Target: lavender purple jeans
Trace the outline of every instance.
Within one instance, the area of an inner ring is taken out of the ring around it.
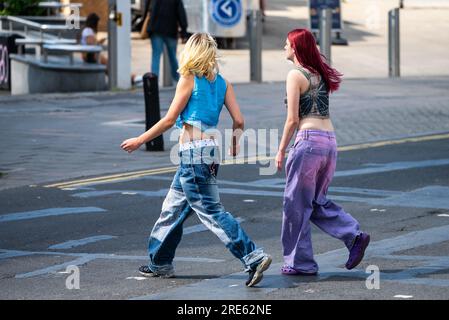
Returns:
[[[329,185],[335,172],[337,156],[337,144],[334,132],[315,130],[300,130],[297,135],[294,145],[290,150],[286,164],[286,186],[284,194],[282,234],[281,239],[283,246],[283,252],[285,264],[299,271],[310,273],[318,272],[318,266],[313,257],[313,252],[311,240],[311,228],[310,221],[328,234],[343,241],[348,249],[350,249],[356,236],[360,234],[358,222],[340,207],[326,197]]]

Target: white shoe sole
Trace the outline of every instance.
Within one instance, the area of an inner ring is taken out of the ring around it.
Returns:
[[[149,273],[141,272],[139,271],[140,274],[145,277],[150,278],[158,277],[163,278],[175,278],[175,274],[165,274]]]
[[[263,278],[263,272],[267,270],[271,264],[272,260],[271,256],[268,256],[257,266],[256,271],[251,281],[251,282],[246,286],[251,287],[259,283]]]

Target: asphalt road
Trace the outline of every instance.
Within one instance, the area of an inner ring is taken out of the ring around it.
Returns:
[[[330,189],[330,197],[358,219],[363,229],[371,234],[372,240],[365,259],[356,270],[348,271],[342,268],[348,256],[343,244],[313,227],[314,250],[321,270],[318,277],[283,276],[278,272],[282,261],[280,237],[284,172],[269,176],[259,176],[260,164],[222,165],[219,170],[221,199],[226,209],[241,220],[241,224],[255,242],[273,256],[274,262],[257,288],[245,288],[246,277],[241,265],[211,232],[204,230],[196,216],[191,217],[185,224],[185,233],[175,259],[176,279],[142,279],[136,269],[147,261],[146,248],[148,235],[159,214],[163,200],[174,172],[157,171],[128,179],[104,179],[79,185],[75,183],[53,187],[41,185],[2,190],[0,196],[0,299],[296,299],[449,299],[449,139],[428,140],[419,142],[395,144],[340,152],[336,175]],[[79,267],[79,289],[68,289],[67,284],[77,287],[71,265]],[[379,271],[378,286],[376,280],[376,267]],[[367,282],[377,288],[367,289]]]

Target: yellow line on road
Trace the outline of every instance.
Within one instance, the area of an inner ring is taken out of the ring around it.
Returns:
[[[92,178],[76,180],[43,186],[49,188],[67,188],[84,186],[130,180],[146,176],[168,173],[175,172],[178,167],[164,167],[155,169],[136,171],[124,173],[103,176]],[[406,143],[413,142],[429,141],[449,138],[449,133],[445,134],[441,134],[417,137],[413,137],[393,140],[375,142],[339,147],[338,150],[340,152],[358,150]],[[222,165],[226,165],[250,163],[254,163],[262,161],[273,160],[275,156],[256,156],[247,158],[226,160],[222,162]]]
[[[169,169],[167,168],[158,168],[156,169],[146,170],[123,173],[93,178],[77,180],[74,180],[69,182],[59,183],[44,186],[47,187],[56,187],[60,188],[63,187],[67,187],[70,185],[75,185],[79,183],[97,182],[106,179],[122,178],[124,177],[136,175],[141,174],[151,174],[155,172],[157,173],[159,171],[163,169]],[[177,167],[173,167],[171,168],[175,168]]]
[[[413,137],[400,139],[383,141],[368,143],[366,143],[355,145],[346,146],[338,148],[339,151],[348,151],[364,149],[371,148],[400,144],[412,142],[419,142],[436,140],[447,139],[449,138],[449,133],[444,133],[446,134],[428,135],[430,136]]]
[[[131,172],[104,176],[93,178],[72,181],[47,185],[44,187],[51,188],[53,187],[58,188],[68,188],[84,186],[96,184],[108,183],[113,182],[129,180],[151,175],[161,174],[166,173],[175,172],[177,169],[177,167],[164,167],[162,168]],[[220,164],[225,165],[239,164],[246,163],[255,163],[258,161],[264,161],[268,160],[273,159],[273,157],[261,156],[249,157],[251,158],[229,160],[224,161]]]

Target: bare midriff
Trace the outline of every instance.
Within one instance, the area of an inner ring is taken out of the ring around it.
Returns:
[[[328,119],[323,119],[317,118],[310,117],[301,119],[297,129],[300,130],[313,130],[330,131],[334,131],[334,128],[331,120],[327,118]]]
[[[189,124],[185,123],[184,122],[183,126],[179,139],[179,143],[184,143],[196,140],[212,139],[216,139],[215,135],[210,134],[206,134],[199,129]]]

